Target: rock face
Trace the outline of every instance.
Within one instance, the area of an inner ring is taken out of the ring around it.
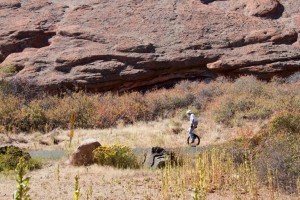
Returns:
[[[93,150],[102,145],[99,142],[94,139],[86,139],[88,140],[84,140],[80,145],[72,154],[67,162],[69,164],[76,165],[74,166],[88,165],[94,163]]]
[[[146,155],[144,163],[144,167],[153,168],[160,168],[165,166],[167,161],[173,161],[174,157],[174,153],[171,152],[164,149],[160,147],[153,147],[144,155]]]
[[[7,81],[15,82],[20,81],[50,91],[56,91],[67,88],[79,87],[92,91],[117,90],[121,91],[159,84],[164,84],[187,78],[213,78],[219,75],[238,76],[244,74],[254,74],[261,78],[268,79],[275,75],[287,76],[300,70],[300,45],[298,37],[300,30],[300,1],[292,0],[187,0],[180,1],[176,0],[149,1],[133,0],[85,0],[79,1],[67,0],[63,1],[55,0],[8,0],[0,2],[0,69],[9,66],[15,66],[15,73],[4,76]]]

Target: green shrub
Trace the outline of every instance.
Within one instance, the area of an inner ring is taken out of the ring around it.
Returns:
[[[17,118],[15,118],[13,123],[22,131],[26,131],[31,130],[29,131],[43,130],[45,126],[47,121],[46,117],[45,112],[39,105],[34,103],[35,102],[31,102],[29,106],[25,107],[23,107],[21,111],[18,113]]]
[[[15,66],[10,64],[6,64],[8,65],[0,65],[0,77],[3,76],[11,75],[15,73],[16,73],[17,70]]]
[[[17,167],[17,163],[18,165],[20,159],[23,158],[26,163],[26,164],[30,170],[41,168],[41,162],[37,160],[31,159],[30,155],[27,153],[18,148],[14,147],[8,147],[5,153],[3,152],[1,153],[0,151],[0,172],[2,171],[6,171],[13,170]]]
[[[21,158],[16,168],[17,178],[16,180],[18,184],[17,190],[13,193],[13,199],[16,200],[29,200],[31,199],[28,193],[30,189],[29,187],[30,181],[30,177],[25,177],[28,167],[26,162],[24,158]]]
[[[245,120],[258,120],[270,118],[273,113],[275,109],[272,100],[266,99],[262,97],[250,97],[244,94],[242,95],[229,94],[217,100],[216,103],[217,105],[212,108],[215,118],[216,122],[222,123],[228,126],[236,125],[234,122]]]
[[[137,168],[139,167],[136,156],[133,153],[129,147],[121,145],[113,145],[111,146],[101,146],[94,150],[93,152],[95,160],[98,164],[103,165],[113,166],[119,168]]]
[[[273,113],[272,107],[271,109],[268,105],[257,105],[257,106],[252,109],[251,109],[247,112],[246,112],[245,116],[246,114],[247,119],[253,120],[266,119],[270,117]]]
[[[75,185],[73,199],[75,200],[79,200],[80,193],[79,182],[79,175],[76,175],[75,178]]]
[[[228,98],[224,100],[226,101],[221,102],[216,108],[215,106],[214,116],[215,114],[215,120],[220,123],[222,123],[226,125],[231,125],[231,121],[235,114],[235,110],[236,111],[234,102],[229,98]]]
[[[54,95],[44,94],[38,91],[32,91],[32,87],[21,83],[11,84],[0,82],[0,127],[4,127],[6,132],[35,131],[50,131],[58,127],[68,129],[69,120],[72,113],[76,113],[76,127],[81,128],[106,128],[117,126],[117,122],[121,120],[126,124],[134,123],[138,121],[148,121],[167,118],[171,118],[177,115],[181,116],[181,110],[185,110],[192,107],[198,112],[208,112],[213,114],[217,122],[230,126],[237,126],[241,125],[249,120],[257,120],[268,119],[273,113],[278,112],[295,111],[300,109],[300,95],[298,87],[292,84],[278,84],[275,88],[274,83],[268,83],[260,81],[252,76],[242,77],[233,82],[222,79],[209,83],[184,81],[169,89],[158,89],[149,91],[145,93],[135,92],[130,92],[121,94],[117,94],[109,92],[102,94],[90,94],[82,91],[71,93],[62,93],[58,95]]]
[[[282,113],[273,118],[270,123],[270,132],[273,134],[285,132],[285,133],[298,134],[299,136],[300,132],[300,113],[293,113],[289,112],[287,113]]]

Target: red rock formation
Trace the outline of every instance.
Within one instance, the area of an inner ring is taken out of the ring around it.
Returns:
[[[69,160],[66,161],[66,164],[71,164],[75,166],[89,165],[94,163],[94,156],[93,151],[102,145],[96,140],[91,138],[83,141],[81,143],[71,155],[69,159]]]
[[[80,1],[66,0],[62,1],[56,0],[8,0],[0,3],[0,63],[0,68],[8,65],[15,66],[17,71],[14,75],[5,77],[6,80],[13,81],[20,80],[48,90],[56,90],[67,87],[71,88],[75,85],[90,90],[125,90],[187,78],[210,78],[220,75],[256,74],[264,78],[269,78],[275,75],[287,75],[300,70],[300,49],[298,37],[300,29],[300,2],[295,0],[231,0],[225,1],[201,0],[172,0],[152,1],[130,0],[84,0]]]

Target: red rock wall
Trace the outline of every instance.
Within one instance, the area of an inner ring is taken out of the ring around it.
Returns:
[[[54,91],[66,87],[70,88],[75,85],[90,90],[125,90],[187,78],[215,77],[219,75],[237,76],[243,74],[253,74],[265,78],[269,78],[275,75],[286,76],[300,70],[300,50],[298,36],[300,29],[300,1],[294,0],[232,0],[224,1],[202,0],[163,0],[159,1],[147,0],[84,0],[80,1],[66,0],[8,0],[0,3],[0,68],[9,65],[16,66],[17,73],[4,79],[11,81],[24,81],[34,86]]]

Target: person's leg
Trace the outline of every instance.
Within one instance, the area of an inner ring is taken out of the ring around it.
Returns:
[[[193,128],[189,128],[188,133],[189,131],[190,138],[192,139],[191,143],[193,143],[195,139],[193,131],[194,129]]]

